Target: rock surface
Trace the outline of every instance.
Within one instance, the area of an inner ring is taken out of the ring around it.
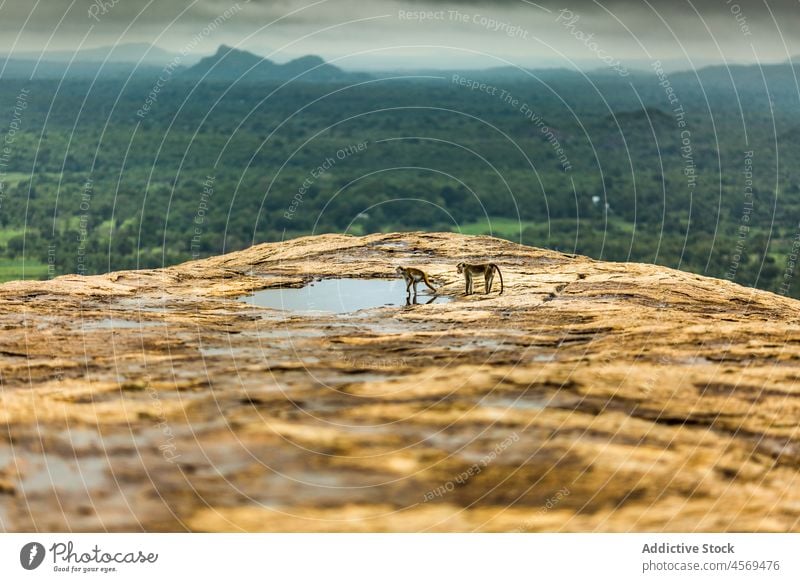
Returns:
[[[165,269],[0,285],[0,423],[0,530],[14,531],[797,531],[800,517],[800,303],[772,294],[656,266],[599,262],[482,237],[412,233],[356,237],[325,235],[272,244]],[[454,302],[383,308],[346,314],[300,314],[257,308],[235,299],[256,289],[302,284],[319,277],[392,278],[394,264],[423,266]],[[506,293],[460,297],[464,285],[453,266],[461,260],[497,262],[504,270]]]

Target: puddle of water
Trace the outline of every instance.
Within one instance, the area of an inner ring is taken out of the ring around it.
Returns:
[[[50,455],[43,455],[40,462],[30,471],[25,474],[21,482],[21,488],[25,494],[43,493],[55,490],[77,492],[98,489],[104,482],[108,464],[105,459],[89,457],[76,460],[70,460]]]
[[[103,442],[101,437],[96,431],[78,428],[73,428],[59,434],[61,441],[76,450],[85,449],[102,446]]]
[[[106,458],[98,457],[65,458],[55,455],[43,454],[20,450],[16,451],[16,462],[10,448],[3,447],[0,451],[0,469],[4,467],[19,468],[21,475],[19,482],[19,487],[25,495],[45,493],[56,490],[67,492],[78,492],[96,489],[102,486],[106,479],[106,474],[109,468]]]
[[[481,405],[489,407],[496,407],[508,409],[535,410],[542,410],[547,407],[550,400],[540,399],[528,399],[523,397],[519,398],[507,397],[494,397],[490,398],[484,397],[481,401]]]
[[[692,356],[686,358],[677,360],[676,363],[684,365],[699,365],[704,366],[709,365],[713,365],[717,363],[703,356]]]
[[[506,350],[525,350],[525,346],[520,346],[516,344],[501,340],[481,339],[473,339],[467,343],[459,345],[447,346],[451,351],[465,352],[479,350],[484,352],[491,353]]]
[[[243,351],[243,349],[230,346],[226,347],[201,347],[199,350],[202,356],[208,356],[226,356],[224,355],[232,356],[239,353]]]
[[[168,308],[177,304],[178,300],[173,297],[168,295],[163,296],[144,299],[145,298],[123,298],[118,300],[116,305],[123,308],[128,308],[131,313],[139,312],[162,313],[168,310]]]
[[[301,288],[287,288],[263,290],[239,300],[255,306],[288,311],[346,313],[367,309],[389,306],[399,307],[407,305],[405,283],[402,279],[393,280],[373,279],[325,279]],[[443,296],[439,297],[419,294],[416,299],[417,304],[450,302],[451,298]]]
[[[82,327],[84,329],[126,329],[163,326],[166,324],[162,322],[142,321],[134,321],[115,318],[108,318],[96,321],[89,321],[83,322]]]
[[[332,381],[328,384],[333,385],[334,383],[347,385],[361,383],[375,383],[387,381],[392,378],[392,375],[380,373],[351,373],[344,375],[334,375]]]
[[[242,332],[242,337],[253,337],[267,339],[284,339],[291,340],[301,338],[313,338],[322,337],[326,334],[321,330],[297,329],[270,329],[268,330],[260,330],[253,332]]]
[[[95,430],[72,427],[65,431],[59,433],[59,440],[64,446],[84,454],[88,452],[100,455],[103,455],[107,451],[109,455],[112,455],[111,451],[118,451],[122,449],[129,449],[133,451],[135,444],[130,434],[123,433],[103,434]],[[115,381],[122,383],[126,380],[122,377],[118,377]]]

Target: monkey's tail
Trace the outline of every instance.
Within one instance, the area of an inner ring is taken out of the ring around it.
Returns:
[[[504,288],[503,276],[501,271],[499,267],[495,264],[492,264],[492,268],[494,268],[497,272],[500,278],[501,286],[501,290],[499,294],[502,295]]]
[[[423,281],[429,289],[436,293],[437,291],[435,287],[431,284],[426,274],[423,271]]]

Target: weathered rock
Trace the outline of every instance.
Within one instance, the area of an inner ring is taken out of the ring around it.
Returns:
[[[521,246],[488,237],[412,233],[354,237],[326,235],[273,244],[160,270],[9,283],[0,287],[0,423],[0,528],[7,530],[218,531],[706,531],[797,531],[800,517],[800,387],[800,303],[772,294],[651,265],[607,263]],[[387,308],[341,315],[309,315],[254,308],[235,299],[258,288],[299,285],[318,277],[392,277],[395,263],[423,266],[454,297],[464,290],[454,266],[459,260],[493,260],[503,267],[507,292],[461,297],[450,303]]]

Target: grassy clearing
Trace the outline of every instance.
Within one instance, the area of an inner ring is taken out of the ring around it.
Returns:
[[[526,228],[539,226],[536,222],[505,218],[488,218],[483,220],[462,224],[457,228],[453,228],[454,231],[469,235],[478,235],[491,234],[496,237],[514,240],[518,240],[521,234]]]
[[[48,266],[38,261],[29,259],[27,260],[19,259],[0,258],[0,282],[4,282],[23,279],[32,279],[36,280],[46,278],[48,273]]]
[[[15,186],[21,182],[31,179],[31,174],[27,173],[9,172],[4,174],[0,172],[0,181],[3,181],[7,187],[11,187]]]
[[[8,240],[15,236],[21,235],[25,232],[24,229],[0,229],[0,245],[4,246],[7,244]]]

